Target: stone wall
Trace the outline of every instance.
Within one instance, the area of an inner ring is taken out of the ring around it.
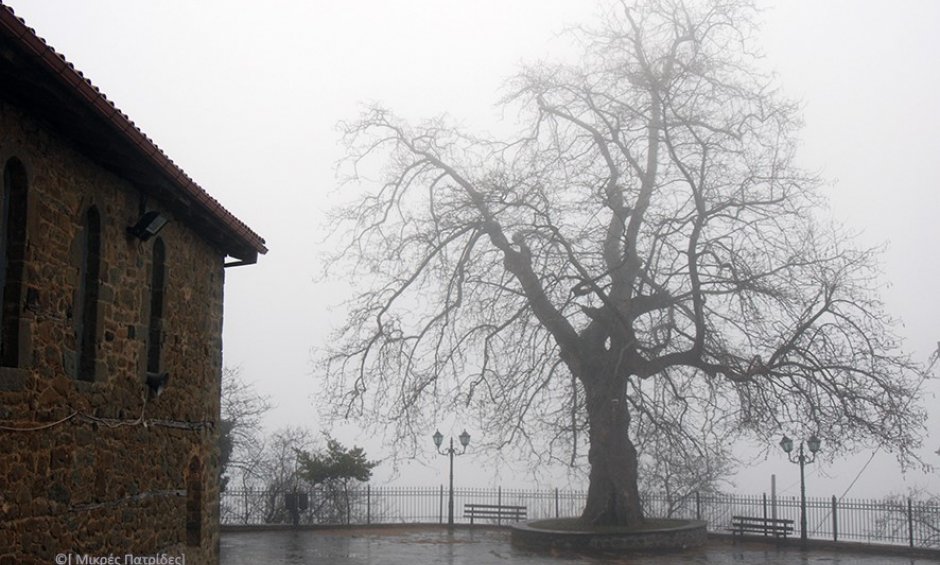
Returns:
[[[67,141],[15,107],[0,101],[0,168],[15,157],[25,169],[28,189],[26,264],[22,291],[18,367],[0,367],[0,565],[54,562],[55,555],[185,555],[188,564],[218,563],[217,423],[219,419],[223,274],[224,255],[179,222],[157,200],[145,200],[133,186],[72,149]],[[161,210],[171,221],[159,234],[166,251],[160,368],[171,376],[161,396],[153,398],[145,384],[154,239],[144,242],[125,234],[143,210]],[[85,214],[94,205],[101,217],[101,261],[94,372],[81,380],[77,368],[81,309]]]

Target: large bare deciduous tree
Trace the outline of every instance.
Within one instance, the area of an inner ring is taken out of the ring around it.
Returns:
[[[507,114],[520,116],[520,135],[503,140],[474,137],[437,120],[413,126],[376,107],[345,127],[353,179],[363,197],[336,211],[336,228],[348,241],[329,265],[361,286],[325,365],[337,417],[360,417],[414,443],[440,408],[459,407],[478,412],[484,437],[530,449],[531,456],[579,462],[578,446],[588,446],[589,492],[582,519],[597,524],[636,524],[644,519],[638,492],[638,446],[655,436],[658,448],[706,459],[723,453],[717,442],[743,435],[775,443],[781,433],[819,433],[833,452],[875,443],[908,460],[921,439],[924,413],[913,397],[923,372],[902,353],[879,299],[875,252],[856,249],[842,229],[826,220],[817,179],[794,165],[800,108],[783,98],[757,66],[750,43],[754,8],[745,0],[613,2],[598,28],[577,33],[585,52],[579,63],[525,67],[509,86]],[[383,164],[380,181],[364,179],[378,161]]]

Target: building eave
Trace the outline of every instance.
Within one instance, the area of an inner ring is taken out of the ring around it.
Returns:
[[[265,241],[206,192],[179,167],[95,86],[30,28],[7,6],[0,3],[0,97],[39,115],[75,143],[78,149],[104,166],[132,182],[142,193],[159,201],[194,229],[242,264],[255,263],[259,254],[267,253]]]

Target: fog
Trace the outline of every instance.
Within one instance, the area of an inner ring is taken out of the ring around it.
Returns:
[[[356,117],[364,103],[376,101],[413,120],[446,113],[471,131],[499,130],[502,116],[496,104],[504,80],[524,61],[571,56],[565,39],[557,34],[564,26],[592,20],[594,3],[568,0],[396,0],[243,2],[8,0],[7,4],[94,83],[203,188],[266,239],[271,251],[253,266],[227,270],[223,359],[276,404],[265,422],[268,429],[297,424],[320,430],[321,382],[311,362],[312,351],[325,343],[340,320],[349,281],[317,282],[326,212],[342,197],[333,166],[343,155],[335,125]],[[940,3],[928,0],[893,3],[850,0],[764,0],[762,41],[767,67],[776,71],[785,93],[804,102],[801,164],[826,178],[832,216],[859,232],[859,245],[883,245],[883,298],[889,312],[904,323],[898,329],[914,359],[925,363],[940,341],[940,302],[936,295],[940,256],[933,248],[940,234],[936,217],[940,207],[940,110],[936,101],[940,85]],[[878,453],[847,494],[854,497],[877,496],[921,486],[940,493],[937,472],[902,473],[890,455]],[[771,473],[777,473],[780,493],[798,493],[798,470],[773,446],[741,446],[742,452],[756,454],[757,462],[733,479],[738,492],[769,490]],[[872,455],[870,450],[851,458],[817,463],[808,468],[809,494],[842,495]],[[530,485],[522,463],[484,468],[472,452],[460,461],[459,485]],[[376,481],[402,484],[446,482],[446,458],[434,456],[430,433],[428,429],[428,455],[395,474],[390,466],[378,467]],[[366,446],[370,457],[385,458],[391,449],[347,426],[334,431],[342,440]],[[923,461],[940,465],[939,415],[933,409]],[[926,406],[934,406],[938,383],[927,380],[921,390]],[[465,425],[473,435],[473,422],[450,422],[441,428],[456,435]]]

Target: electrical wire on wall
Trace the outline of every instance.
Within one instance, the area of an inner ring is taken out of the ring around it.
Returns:
[[[46,430],[69,422],[99,424],[111,428],[116,428],[125,426],[160,427],[198,431],[206,429],[212,429],[216,426],[214,421],[194,421],[163,419],[145,419],[145,413],[148,401],[146,392],[142,399],[142,405],[140,415],[135,419],[104,418],[82,413],[74,410],[67,416],[56,421],[34,426],[10,426],[0,424],[0,430],[14,432],[32,432]]]

